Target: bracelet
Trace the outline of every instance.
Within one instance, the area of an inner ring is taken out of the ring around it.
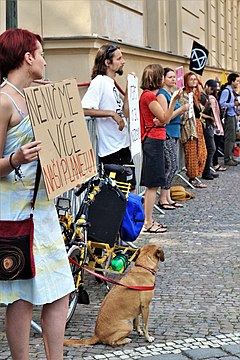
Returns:
[[[22,174],[20,170],[21,166],[20,164],[18,167],[14,166],[12,162],[12,158],[15,153],[16,152],[14,152],[10,154],[9,161],[10,166],[14,169],[16,177],[20,179],[22,179]]]

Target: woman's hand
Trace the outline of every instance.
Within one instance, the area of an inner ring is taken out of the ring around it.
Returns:
[[[180,99],[181,95],[182,97],[183,91],[184,90],[180,89],[175,91],[174,92],[172,95],[171,100],[177,101],[176,100]]]
[[[165,125],[159,120],[159,119],[155,117],[153,120],[153,124],[157,127]]]
[[[12,162],[13,164],[16,168],[23,164],[29,163],[38,159],[38,154],[41,149],[41,141],[35,141],[37,140],[34,141],[29,143],[22,146],[13,154],[12,158]]]

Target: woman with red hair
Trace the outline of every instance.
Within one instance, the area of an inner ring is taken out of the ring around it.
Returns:
[[[189,101],[192,96],[193,100],[193,105],[188,111],[184,112],[181,118],[181,142],[183,146],[185,158],[185,162],[187,170],[187,176],[189,177],[189,181],[194,187],[201,188],[206,188],[206,185],[202,183],[195,179],[196,177],[201,176],[204,169],[207,155],[207,152],[203,132],[202,124],[200,120],[201,107],[200,102],[200,90],[199,81],[196,74],[192,72],[185,73],[184,79],[185,89],[182,98],[184,102]]]
[[[53,201],[48,201],[44,182],[41,178],[34,210],[34,237],[33,250],[36,269],[36,276],[29,280],[8,280],[0,281],[0,303],[7,305],[6,316],[6,333],[13,360],[29,360],[29,339],[33,305],[43,305],[41,317],[42,325],[42,331],[47,360],[63,360],[63,342],[68,306],[68,294],[75,289],[55,207]],[[31,84],[34,80],[42,78],[44,69],[46,65],[42,47],[42,40],[40,36],[23,29],[10,29],[0,35],[0,74],[2,83],[0,87],[0,220],[22,220],[29,217],[38,161],[38,154],[41,149],[41,141],[35,141],[28,113],[23,90]]]

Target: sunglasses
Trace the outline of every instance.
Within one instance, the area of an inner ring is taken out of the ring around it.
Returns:
[[[110,45],[107,49],[105,53],[106,53],[106,57],[111,53],[117,50],[119,48],[115,45]]]

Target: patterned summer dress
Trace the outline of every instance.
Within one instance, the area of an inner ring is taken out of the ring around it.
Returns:
[[[36,275],[33,279],[29,280],[0,281],[0,303],[8,304],[20,299],[24,300],[36,305],[50,303],[68,294],[75,289],[71,273],[55,207],[53,201],[48,201],[43,178],[41,178],[33,215],[34,223],[34,256],[36,268]],[[21,166],[23,177],[23,181],[16,180],[14,171],[5,177],[0,178],[0,219],[5,220],[21,220],[29,217],[31,211],[30,202],[32,199],[36,173],[37,161]],[[3,157],[7,157],[21,146],[32,141],[34,138],[29,117],[22,116],[21,122],[14,127],[8,130],[3,155]],[[14,102],[13,102],[20,114],[23,115]]]

